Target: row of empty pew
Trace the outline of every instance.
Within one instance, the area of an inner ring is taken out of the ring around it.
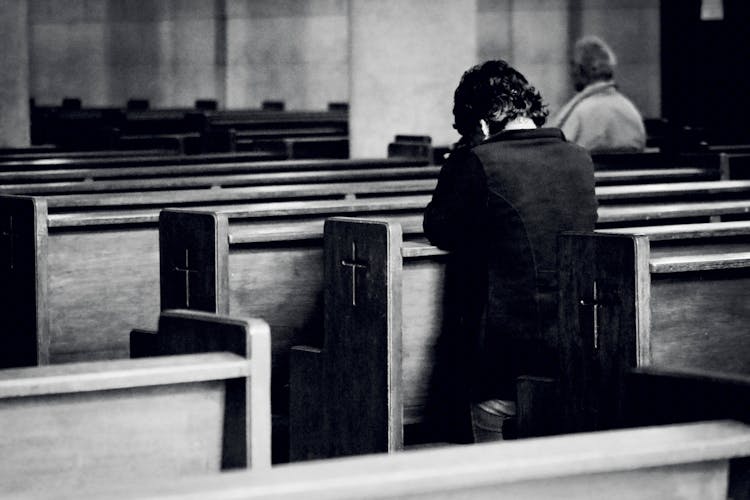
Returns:
[[[314,156],[348,158],[348,107],[341,103],[331,103],[326,111],[285,111],[283,105],[265,106],[261,109],[227,110],[208,109],[205,105],[198,108],[151,109],[140,106],[124,108],[83,108],[79,106],[34,106],[31,110],[31,138],[34,145],[50,144],[67,151],[112,149],[117,150],[149,149],[188,154],[236,151],[254,151],[285,155],[290,158],[304,158]]]
[[[0,246],[4,331],[13,332],[3,360],[5,366],[177,353],[151,334],[140,330],[127,337],[132,328],[154,329],[160,310],[179,308],[263,319],[270,325],[268,435],[272,413],[276,415],[273,445],[290,441],[293,459],[402,449],[404,425],[420,423],[441,315],[445,266],[451,257],[421,240],[421,213],[432,191],[438,169],[429,162],[394,158],[385,161],[257,162],[240,167],[230,161],[217,168],[246,178],[219,188],[216,163],[173,165],[168,168],[187,167],[182,176],[144,170],[132,181],[121,171],[154,167],[95,167],[73,175],[104,173],[101,179],[59,178],[38,183],[48,189],[53,181],[89,184],[171,179],[161,187],[108,187],[0,198]],[[581,385],[566,388],[574,405],[565,415],[566,431],[618,427],[633,420],[621,411],[630,368],[654,366],[746,373],[747,343],[741,333],[747,318],[745,277],[748,205],[744,180],[722,180],[720,162],[733,156],[714,155],[716,177],[695,182],[599,184],[600,232],[623,233],[571,238],[561,266],[572,277],[567,312],[574,342],[566,348]],[[325,478],[328,464],[295,470],[195,481],[196,488],[238,488],[245,481],[279,481],[292,475]],[[528,380],[528,400],[547,404],[548,381]],[[367,221],[335,220],[323,231],[324,219],[337,215],[354,215]],[[33,189],[33,175],[5,184]],[[712,487],[726,490],[726,472],[718,472]],[[684,305],[680,322],[673,324],[671,310]],[[376,460],[368,465],[386,478],[386,458],[380,470]],[[550,423],[528,421],[531,434]],[[236,349],[201,340],[215,350]],[[354,478],[369,466],[352,465]],[[192,183],[202,177],[210,179],[198,190]],[[662,292],[661,274],[674,291]],[[519,488],[507,477],[501,488]],[[170,487],[191,488],[179,484],[155,489],[166,494]],[[735,414],[717,414],[710,418],[741,417]],[[498,460],[510,460],[499,447]],[[430,460],[431,451],[413,461]],[[688,331],[684,350],[681,329]],[[685,277],[691,285],[674,284]]]
[[[453,497],[497,498],[500,494],[516,498],[598,498],[605,494],[619,498],[689,498],[702,499],[747,498],[747,478],[741,466],[750,454],[750,427],[736,422],[720,421],[582,434],[473,446],[447,446],[395,454],[312,462],[270,468],[270,334],[265,322],[186,311],[162,312],[157,332],[134,335],[138,359],[91,362],[0,370],[0,421],[3,425],[0,488],[4,498],[239,498],[418,498]],[[748,378],[716,380],[693,374],[640,371],[639,401],[652,408],[654,398],[693,407],[696,395],[707,398],[748,396]]]

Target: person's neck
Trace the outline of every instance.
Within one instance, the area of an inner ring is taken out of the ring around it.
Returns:
[[[533,120],[527,117],[520,116],[507,123],[503,130],[514,130],[533,129],[537,128]]]

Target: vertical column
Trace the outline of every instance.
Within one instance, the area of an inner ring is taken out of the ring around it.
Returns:
[[[453,143],[458,137],[452,127],[453,120],[452,109],[453,93],[463,72],[475,63],[477,51],[476,0],[382,0],[375,2],[364,0],[350,0],[349,9],[350,31],[349,62],[350,70],[350,133],[352,157],[383,157],[386,153],[387,145],[397,133],[424,134],[432,136],[434,144]]]
[[[0,73],[0,108],[2,115],[0,122],[0,147],[24,147],[30,145],[29,82],[28,17],[28,7],[27,0],[0,0],[0,44],[3,48],[0,52],[0,65],[3,69]]]

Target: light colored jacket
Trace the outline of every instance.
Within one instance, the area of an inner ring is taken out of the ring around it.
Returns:
[[[586,87],[565,104],[548,125],[562,129],[567,140],[577,143],[592,152],[617,151],[640,151],[644,149],[646,141],[645,129],[641,114],[632,102],[618,91],[613,81],[593,83]]]

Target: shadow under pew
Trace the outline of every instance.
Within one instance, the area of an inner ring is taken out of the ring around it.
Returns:
[[[241,320],[188,311],[169,311],[160,316],[158,333],[152,334],[159,356],[151,358],[77,363],[52,366],[5,369],[0,371],[0,420],[3,430],[0,445],[4,451],[0,460],[0,491],[4,497],[11,494],[29,495],[33,492],[75,491],[90,484],[105,485],[120,481],[130,485],[151,479],[171,479],[237,468],[266,468],[270,466],[270,351],[268,326],[262,320]]]
[[[656,368],[652,366],[633,369],[626,374],[625,387],[624,421],[627,426],[664,425],[722,419],[731,419],[750,424],[750,405],[742,403],[750,400],[750,376],[724,372],[687,369],[671,369]],[[730,461],[729,491],[727,497],[736,500],[750,500],[750,458],[738,458]]]

